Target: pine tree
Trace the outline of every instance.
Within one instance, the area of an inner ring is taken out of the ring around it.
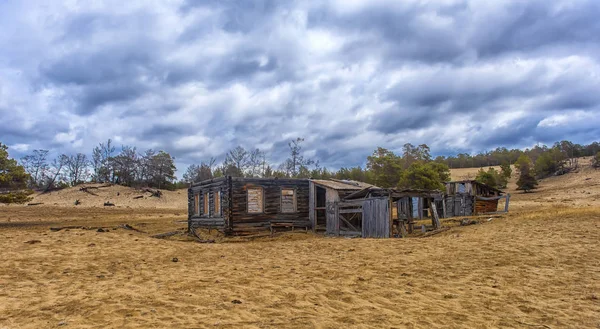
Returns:
[[[27,174],[23,166],[19,165],[16,160],[9,158],[8,151],[8,147],[0,142],[0,203],[25,203],[32,199],[28,196],[33,193],[31,190],[27,190],[26,186],[30,178],[30,174]]]
[[[532,167],[533,167],[531,159],[525,155],[521,155],[517,161],[515,165],[519,172],[519,178],[517,182],[517,190],[523,190],[524,192],[528,192],[532,190],[537,188],[538,183],[535,177]]]

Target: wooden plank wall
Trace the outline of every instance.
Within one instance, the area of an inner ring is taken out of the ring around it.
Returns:
[[[337,205],[337,202],[326,202],[326,219],[327,217],[326,224],[326,235],[339,235],[340,225],[339,213]]]
[[[473,213],[473,207],[474,197],[470,195],[466,194],[458,194],[454,195],[448,195],[445,200],[446,212],[446,217],[467,216],[471,216]]]
[[[311,180],[309,183],[309,220],[313,229],[313,232],[316,228],[316,213],[315,209],[316,205],[316,190],[315,185]]]
[[[188,230],[194,227],[209,227],[218,229],[224,232],[228,231],[229,223],[229,187],[230,177],[217,179],[213,182],[209,182],[205,184],[192,187],[188,189]],[[194,214],[194,195],[199,194],[199,215]],[[215,210],[215,198],[220,191],[220,199],[221,212]],[[209,207],[208,215],[205,215],[204,200],[206,194],[209,199],[208,203]]]
[[[364,201],[362,211],[362,238],[390,238],[390,207],[388,198],[377,198],[375,199],[369,199]]]
[[[498,199],[494,200],[476,200],[475,205],[475,215],[480,214],[496,212],[498,211]]]
[[[271,222],[280,222],[295,223],[299,225],[306,225],[309,220],[309,181],[302,179],[266,179],[244,178],[232,178],[231,185],[231,233],[235,235],[243,235],[252,234],[264,230],[269,230]],[[256,214],[247,212],[247,189],[250,187],[259,187],[263,189],[264,196],[263,200],[264,202],[263,213]],[[297,206],[297,211],[294,213],[281,213],[281,188],[292,188],[296,190]]]

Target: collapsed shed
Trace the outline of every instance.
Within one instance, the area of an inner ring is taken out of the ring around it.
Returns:
[[[309,218],[312,227],[315,232],[320,232],[327,231],[327,227],[335,221],[334,203],[339,201],[351,194],[364,189],[374,187],[373,185],[361,182],[349,180],[337,180],[333,179],[329,180],[315,179],[310,179]]]
[[[334,212],[331,222],[328,222],[326,234],[335,236],[346,235],[360,236],[366,238],[382,238],[397,237],[412,233],[418,220],[431,219],[432,225],[426,228],[433,229],[441,228],[439,209],[444,209],[444,201],[442,192],[416,189],[384,189],[373,187],[369,187],[346,196],[343,200],[335,202],[332,207]]]
[[[445,183],[446,191],[445,202],[446,206],[445,210],[449,217],[460,216],[467,216],[500,212],[508,212],[510,194],[505,194],[500,190],[474,180],[465,180],[461,181],[453,181]],[[498,211],[498,204],[501,199],[505,200],[503,211]]]

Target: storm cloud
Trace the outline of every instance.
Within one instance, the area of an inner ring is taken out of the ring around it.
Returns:
[[[506,1],[446,0],[430,1],[344,0],[324,2],[290,1],[208,1],[174,0],[157,2],[108,0],[91,3],[74,1],[30,2],[9,0],[0,2],[0,141],[8,145],[16,158],[36,148],[48,148],[58,152],[90,152],[94,145],[109,138],[123,145],[160,149],[173,153],[179,167],[215,157],[221,161],[228,150],[238,145],[265,150],[273,163],[281,162],[286,156],[288,140],[305,137],[304,151],[332,169],[363,164],[367,155],[379,146],[398,151],[404,143],[429,144],[435,154],[479,151],[500,146],[524,147],[566,139],[586,144],[600,137],[600,19],[600,2],[592,0],[558,1]]]

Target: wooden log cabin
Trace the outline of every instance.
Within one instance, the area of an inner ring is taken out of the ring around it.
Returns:
[[[278,227],[291,228],[311,228],[309,220],[309,179],[286,179],[244,178],[227,176],[192,184],[188,190],[188,231],[199,227],[216,229],[227,235],[248,235],[263,231],[273,230]]]
[[[445,210],[449,217],[460,216],[467,216],[498,212],[499,199],[505,199],[504,210],[499,212],[508,212],[510,194],[505,195],[502,191],[474,180],[464,180],[462,181],[453,181],[445,183],[446,188],[445,205]]]

